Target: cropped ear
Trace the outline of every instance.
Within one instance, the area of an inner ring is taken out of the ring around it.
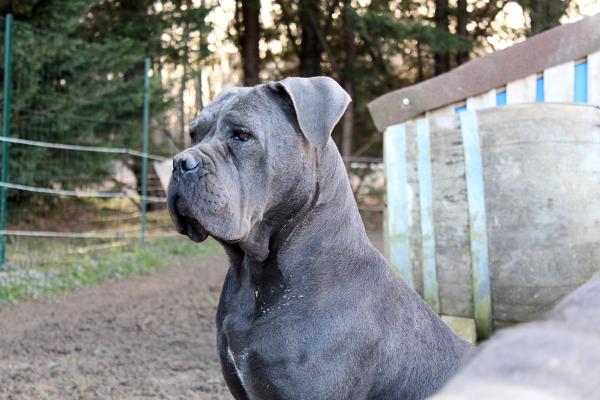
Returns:
[[[335,126],[339,121],[351,100],[347,92],[334,80],[328,77],[320,77],[304,78],[292,77],[274,83],[274,87],[282,87],[291,98],[299,126],[306,138],[317,147],[324,148]]]

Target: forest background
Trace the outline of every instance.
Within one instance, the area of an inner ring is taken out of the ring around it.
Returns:
[[[56,32],[68,39],[76,39],[94,45],[97,65],[105,65],[121,77],[143,70],[143,59],[148,56],[160,80],[152,101],[151,152],[170,155],[189,144],[186,127],[199,110],[227,86],[250,85],[291,76],[328,75],[337,80],[351,95],[354,100],[333,136],[344,156],[381,156],[381,135],[376,131],[366,108],[368,102],[381,94],[442,74],[471,59],[509,46],[541,31],[600,12],[600,0],[220,0],[1,0],[0,14],[13,13],[16,23],[25,23],[43,32]],[[125,85],[104,101],[103,112],[94,118],[139,120],[143,87],[132,88]],[[46,57],[40,62],[51,63],[54,70],[68,71],[79,57],[90,57],[88,51],[79,51],[74,46],[68,57]],[[139,131],[124,130],[110,136],[115,143],[136,147],[140,139]],[[81,97],[82,93],[62,82],[60,89],[64,103]],[[35,99],[37,91],[49,91],[41,85],[29,89],[30,99]],[[86,92],[92,97],[94,92],[87,87]],[[24,62],[35,63],[34,56]],[[139,96],[131,96],[137,89]]]

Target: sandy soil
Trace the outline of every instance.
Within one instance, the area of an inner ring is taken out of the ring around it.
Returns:
[[[0,399],[132,399],[147,398],[170,399],[231,399],[220,373],[216,352],[214,316],[225,271],[226,261],[224,255],[198,260],[195,266],[175,266],[150,276],[107,283],[94,288],[84,289],[41,302],[0,307]]]

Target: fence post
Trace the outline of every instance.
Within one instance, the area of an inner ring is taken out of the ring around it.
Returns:
[[[141,243],[144,243],[145,238],[146,226],[147,202],[148,157],[149,123],[150,84],[149,72],[150,70],[150,59],[146,57],[144,68],[144,95],[143,118],[143,146],[142,169],[142,185],[141,192],[142,196],[141,201],[142,210],[141,223]]]
[[[406,129],[404,123],[387,127],[384,133],[384,164],[386,191],[386,229],[385,233],[386,249],[389,253],[389,264],[398,271],[400,275],[410,287],[414,288],[414,284],[410,260],[409,233],[409,217],[407,183],[406,138]]]
[[[486,221],[485,192],[481,147],[477,117],[474,111],[466,111],[459,114],[465,162],[465,179],[467,188],[467,203],[469,215],[470,246],[472,271],[474,316],[478,339],[485,339],[489,337],[493,328],[492,304],[489,268],[489,259],[487,229]]]
[[[3,99],[2,136],[6,137],[10,136],[10,115],[12,68],[12,46],[13,18],[12,14],[7,14],[5,20],[4,66]],[[5,230],[7,219],[7,188],[3,186],[0,190],[0,230]],[[8,154],[9,148],[9,143],[3,140],[2,147],[2,169],[0,178],[2,182],[8,182],[8,176],[9,158]],[[3,232],[0,236],[0,270],[2,270],[5,262],[6,254],[6,237]]]

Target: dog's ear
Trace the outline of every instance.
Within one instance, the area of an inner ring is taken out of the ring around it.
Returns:
[[[292,77],[270,84],[272,89],[283,89],[291,99],[299,126],[306,138],[317,147],[324,148],[335,126],[339,121],[351,100],[347,92],[334,80],[328,77],[321,77],[305,78]]]

